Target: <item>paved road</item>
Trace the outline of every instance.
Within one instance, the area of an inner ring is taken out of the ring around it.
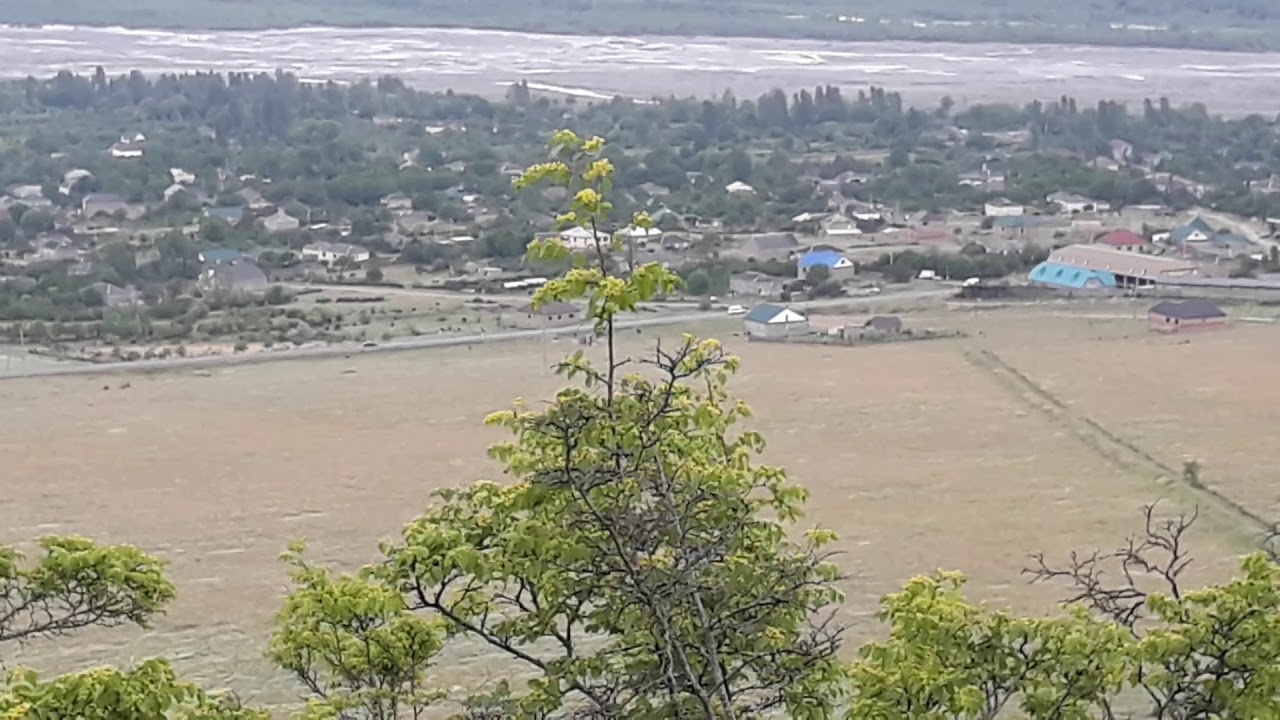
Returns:
[[[0,372],[0,380],[46,376],[87,375],[123,372],[139,372],[252,364],[295,359],[342,356],[380,352],[415,350],[513,341],[538,338],[546,334],[567,335],[588,330],[590,325],[584,324],[545,330],[534,329],[456,336],[414,337],[386,342],[370,347],[348,344],[244,354],[160,359],[98,364],[68,363],[36,368],[19,368],[10,373]],[[946,288],[871,296],[838,298],[793,304],[797,309],[810,310],[837,307],[854,307],[887,302],[941,300],[955,294],[955,288]],[[615,327],[623,329],[686,324],[726,317],[723,311],[699,311],[677,314],[620,320]]]

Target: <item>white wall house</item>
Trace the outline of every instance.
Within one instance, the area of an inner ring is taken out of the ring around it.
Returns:
[[[563,231],[559,234],[559,238],[562,243],[571,250],[581,250],[594,249],[595,245],[595,236],[591,231],[579,226],[574,226]]]
[[[824,236],[831,237],[844,237],[861,235],[862,231],[854,220],[840,216],[835,216],[830,218],[822,224],[821,232]]]
[[[808,333],[809,323],[806,317],[789,308],[770,304],[755,306],[744,318],[744,328],[750,337],[765,338],[776,338]]]
[[[1105,212],[1110,210],[1110,204],[1104,201],[1100,201],[1072,193],[1059,192],[1049,195],[1046,199],[1049,203],[1057,205],[1062,213],[1077,213],[1089,211]]]
[[[755,194],[755,189],[750,185],[744,182],[736,181],[725,186],[726,193],[735,194]]]
[[[370,259],[371,253],[365,248],[355,245],[343,243],[336,243],[321,241],[306,245],[301,252],[301,256],[304,261],[312,261],[326,263],[331,263],[346,259],[353,263],[362,263]]]
[[[143,156],[144,152],[143,146],[139,144],[129,143],[117,143],[112,145],[109,151],[110,155],[114,158],[120,159],[125,158],[139,158]]]
[[[1021,216],[1025,214],[1025,210],[1024,206],[1012,202],[1005,199],[995,199],[984,204],[984,215],[990,217],[1006,217]]]

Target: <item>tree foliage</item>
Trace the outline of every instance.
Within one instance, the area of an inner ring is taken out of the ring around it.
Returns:
[[[14,546],[0,546],[0,641],[23,641],[39,637],[62,636],[79,629],[130,624],[146,627],[174,596],[174,588],[164,575],[164,562],[130,545],[104,546],[82,537],[48,537],[38,540],[41,556],[32,564]],[[7,720],[153,720],[160,717],[178,720],[267,720],[267,714],[242,707],[231,696],[211,696],[192,683],[179,680],[166,660],[151,659],[126,672],[106,666],[43,680],[33,671],[17,666],[0,687],[0,718]]]

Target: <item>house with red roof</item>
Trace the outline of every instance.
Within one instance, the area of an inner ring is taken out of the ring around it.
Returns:
[[[1136,233],[1126,229],[1118,229],[1101,234],[1094,239],[1094,243],[1106,246],[1117,250],[1129,252],[1139,252],[1150,243],[1147,239]]]

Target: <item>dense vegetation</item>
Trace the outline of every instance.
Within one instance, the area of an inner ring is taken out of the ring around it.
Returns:
[[[265,28],[307,24],[472,27],[577,33],[774,36],[858,40],[909,39],[926,40],[1134,44],[1225,49],[1261,49],[1278,47],[1274,31],[1280,24],[1280,9],[1268,0],[1132,0],[1120,3],[1106,0],[1069,4],[1040,0],[915,0],[842,3],[837,0],[819,0],[802,6],[778,0],[734,0],[714,4],[692,0],[666,0],[659,9],[641,0],[532,1],[488,0],[467,3],[465,9],[431,0],[363,0],[357,3],[301,0],[226,3],[218,0],[193,0],[176,5],[166,0],[73,0],[47,5],[0,0],[0,14],[6,22],[29,24],[54,23],[196,28]],[[858,17],[864,21],[839,21],[840,17]]]
[[[1066,565],[1034,555],[1030,576],[1067,587],[1070,607],[1056,616],[1025,616],[967,601],[959,573],[914,578],[882,600],[882,637],[845,656],[846,629],[835,612],[852,577],[831,548],[837,536],[828,529],[800,526],[806,493],[780,468],[759,464],[764,438],[743,426],[751,412],[726,389],[739,363],[716,341],[688,337],[633,359],[615,348],[614,318],[679,282],[658,263],[633,264],[623,276],[609,271],[608,238],[593,229],[608,222],[611,167],[601,138],[584,139],[564,130],[553,135],[551,159],[528,168],[518,185],[552,184],[569,190],[568,222],[589,230],[595,247],[575,255],[573,270],[539,290],[535,302],[585,300],[607,350],[599,363],[578,352],[557,365],[570,384],[536,409],[521,403],[486,420],[512,435],[489,452],[505,469],[509,482],[467,482],[437,492],[426,510],[379,548],[378,559],[353,574],[340,574],[309,560],[300,542],[284,553],[292,580],[266,654],[296,678],[306,703],[294,720],[386,720],[419,716],[452,700],[460,720],[532,719],[743,720],[779,713],[802,720],[997,720],[1116,720],[1134,702],[1152,719],[1267,718],[1280,714],[1280,565],[1262,549],[1244,559],[1236,580],[1196,589],[1182,577],[1191,559],[1186,536],[1195,516],[1167,517],[1148,506],[1145,527],[1117,551],[1072,555]],[[34,563],[0,545],[0,642],[64,634],[88,627],[150,623],[175,594],[160,560],[130,546],[101,546],[80,538],[45,538]],[[46,679],[19,667],[0,688],[0,717],[11,720],[77,717],[86,720],[265,720],[266,714],[177,678],[167,661],[153,658],[125,671],[107,667]],[[522,686],[501,680],[469,696],[454,696],[427,680],[443,649],[462,639],[481,644],[530,675]],[[532,257],[564,261],[571,251],[555,240],[531,244]],[[1182,483],[1199,487],[1198,467],[1188,462]]]

